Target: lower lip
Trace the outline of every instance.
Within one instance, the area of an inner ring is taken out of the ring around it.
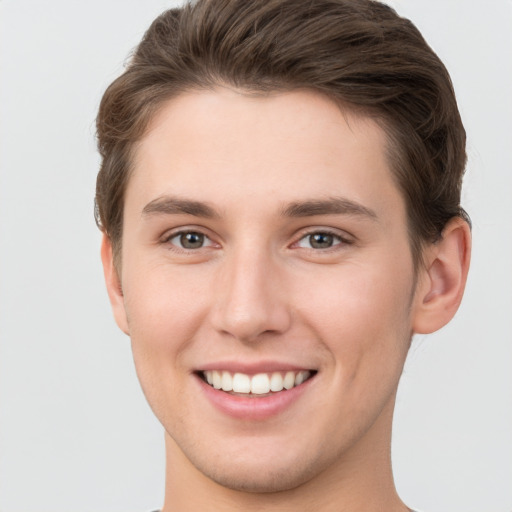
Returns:
[[[214,388],[208,384],[200,377],[196,376],[201,386],[202,391],[210,402],[219,410],[226,415],[239,419],[246,420],[264,420],[280,414],[294,404],[310,386],[315,377],[313,376],[300,385],[291,389],[278,392],[266,396],[256,397],[237,396]]]

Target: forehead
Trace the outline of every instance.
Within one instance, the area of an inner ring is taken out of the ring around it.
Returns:
[[[271,208],[273,203],[285,203],[302,199],[339,195],[360,203],[371,203],[375,209],[383,208],[388,200],[401,201],[388,165],[385,133],[374,121],[343,110],[328,98],[310,91],[298,91],[256,96],[225,88],[212,91],[188,92],[170,100],[159,110],[136,151],[133,174],[128,185],[126,203],[136,202],[140,212],[147,203],[162,195],[190,196],[199,201],[217,202],[227,208],[235,195],[247,198],[247,208]]]

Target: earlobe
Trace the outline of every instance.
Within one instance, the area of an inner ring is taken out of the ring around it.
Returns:
[[[124,302],[124,298],[119,274],[114,264],[112,245],[110,238],[104,233],[101,246],[101,256],[106,286],[115,320],[120,329],[129,336],[127,317]]]
[[[454,316],[461,302],[465,287],[469,267],[471,248],[471,235],[468,223],[460,218],[455,218],[448,222],[443,232],[441,239],[426,250],[425,268],[421,271],[415,298],[415,308],[413,322],[413,332],[423,334],[434,332],[448,323]]]

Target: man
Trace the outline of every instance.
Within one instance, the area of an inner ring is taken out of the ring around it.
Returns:
[[[118,326],[131,337],[136,369],[147,400],[166,431],[167,468],[164,512],[198,510],[408,511],[394,488],[390,458],[391,426],[397,386],[413,333],[431,333],[449,322],[461,301],[469,265],[470,224],[460,205],[460,187],[465,164],[465,136],[448,73],[414,26],[383,4],[368,1],[302,0],[238,1],[206,0],[164,13],[151,25],[125,72],[105,92],[98,117],[98,137],[102,163],[97,186],[97,220],[104,233],[102,255],[108,292]]]

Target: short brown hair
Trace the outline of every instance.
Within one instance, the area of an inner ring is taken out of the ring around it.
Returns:
[[[470,221],[460,205],[461,186],[466,160],[465,146],[466,136],[459,114],[451,81],[447,70],[413,24],[386,5],[369,0],[201,0],[164,12],[154,21],[133,54],[125,72],[108,87],[102,99],[97,120],[98,147],[102,158],[96,189],[96,222],[112,241],[115,256],[119,258],[122,234],[124,198],[136,144],[142,138],[151,119],[163,102],[183,91],[209,89],[224,84],[252,92],[283,91],[306,88],[328,96],[344,107],[375,118],[387,132],[389,160],[394,176],[406,202],[412,253],[416,264],[420,258],[422,243],[438,241],[445,224],[456,215]]]

